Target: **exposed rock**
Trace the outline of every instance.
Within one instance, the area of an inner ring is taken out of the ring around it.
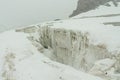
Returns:
[[[115,6],[119,5],[118,4],[117,2],[119,2],[120,0],[79,0],[77,6],[76,10],[72,11],[74,12],[68,17],[72,17],[84,12],[86,12],[90,10],[92,10],[100,6],[101,5],[111,6],[109,5],[110,4],[106,2],[112,1]]]

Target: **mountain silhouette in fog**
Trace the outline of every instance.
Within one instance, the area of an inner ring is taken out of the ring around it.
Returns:
[[[106,2],[112,1],[115,6],[117,7],[118,3],[117,5],[117,2],[120,2],[120,0],[78,0],[76,11],[75,9],[73,12],[69,17],[72,17],[84,12],[86,12],[90,10],[92,10],[96,8],[101,5],[111,6]]]

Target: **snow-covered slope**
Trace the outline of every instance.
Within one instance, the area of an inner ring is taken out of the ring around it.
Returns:
[[[107,8],[109,7],[102,6],[95,10],[82,14],[70,19],[66,20],[52,21],[40,24],[30,26],[30,27],[5,32],[0,34],[0,80],[104,80],[102,79],[109,80],[119,80],[120,78],[120,23],[120,17],[119,13],[120,11],[120,7],[113,7],[111,2],[111,7]],[[111,9],[115,9],[112,12]],[[108,11],[103,11],[106,10]]]
[[[57,63],[52,61],[43,55],[39,52],[38,51],[27,38],[28,35],[24,33],[18,33],[14,31],[7,31],[9,32],[5,32],[1,34],[0,35],[0,69],[0,80],[103,80],[101,79],[93,76],[76,70],[68,66],[66,66],[62,64]],[[42,50],[42,47],[41,48]]]

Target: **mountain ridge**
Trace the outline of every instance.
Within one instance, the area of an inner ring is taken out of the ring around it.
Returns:
[[[115,7],[116,6],[117,7],[118,6],[118,2],[120,2],[120,0],[78,0],[76,11],[75,9],[73,12],[69,17],[72,17],[77,15],[81,13],[82,13],[95,9],[101,5],[105,5],[109,7],[110,6],[108,2],[112,1]]]

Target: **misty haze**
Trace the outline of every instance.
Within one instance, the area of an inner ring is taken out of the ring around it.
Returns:
[[[68,18],[68,17],[76,7],[77,5],[77,1],[79,0],[0,0],[0,31],[2,31],[2,30],[21,26],[25,26],[33,24],[41,23],[42,22],[49,21],[57,19],[64,19]]]

